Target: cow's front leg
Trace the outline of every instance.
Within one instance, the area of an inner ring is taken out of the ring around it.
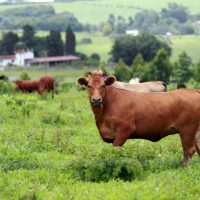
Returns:
[[[121,128],[117,130],[117,133],[115,139],[113,143],[113,146],[121,146],[125,143],[127,139],[129,139],[132,133],[134,133],[135,129],[135,126],[134,128],[132,127],[123,127],[125,128]]]

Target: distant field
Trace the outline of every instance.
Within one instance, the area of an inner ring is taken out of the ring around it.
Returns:
[[[184,51],[192,58],[194,62],[197,62],[200,58],[200,36],[173,36],[171,40],[172,44],[173,54],[172,58],[173,60],[177,59],[178,55],[183,51]]]
[[[101,33],[92,34],[83,32],[77,32],[76,35],[77,46],[76,48],[77,52],[81,52],[89,56],[93,53],[98,53],[101,57],[102,61],[107,61],[110,57],[109,53],[112,47],[113,41],[114,43],[114,38],[104,36],[103,37]],[[172,60],[176,60],[181,52],[184,51],[192,58],[193,62],[197,62],[200,58],[199,48],[200,46],[200,36],[196,36],[192,35],[190,36],[173,36],[169,39],[167,40],[172,48]],[[92,42],[91,44],[80,44],[80,40],[84,38],[89,38],[93,41]],[[48,31],[41,31],[36,34],[43,37],[48,35]],[[63,32],[62,35],[63,40],[65,40],[65,36]],[[1,39],[2,32],[0,32],[0,37]],[[22,33],[18,33],[19,35]]]
[[[80,22],[85,23],[93,23],[97,24],[108,19],[109,14],[115,14],[113,15],[118,16],[120,15],[127,19],[129,18],[127,17],[133,16],[139,11],[142,9],[149,9],[159,11],[161,8],[166,7],[169,2],[172,2],[169,0],[162,1],[160,0],[153,0],[151,4],[149,0],[109,0],[110,1],[104,0],[94,0],[90,1],[79,1],[64,3],[55,3],[45,4],[47,5],[51,5],[55,8],[56,12],[60,12],[67,11],[72,13],[77,17]],[[200,12],[200,1],[194,0],[174,0],[172,1],[185,6],[189,9],[191,13],[196,13]],[[0,11],[13,8],[25,6],[30,5],[34,5],[32,4],[14,4],[9,5],[0,5]],[[38,4],[33,4],[36,5]]]

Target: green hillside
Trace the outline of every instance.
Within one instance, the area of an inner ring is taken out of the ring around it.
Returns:
[[[191,13],[196,13],[200,12],[200,2],[196,0],[190,0],[192,1],[184,0],[176,0],[172,1],[166,0],[165,1],[159,0],[155,0],[150,5],[149,0],[139,0],[141,1],[133,0],[100,0],[102,1],[97,0],[94,0],[90,1],[77,1],[65,3],[51,3],[46,5],[51,5],[55,8],[56,12],[60,12],[67,11],[72,13],[77,17],[80,22],[85,23],[95,23],[97,24],[101,22],[106,20],[108,18],[109,14],[113,14],[117,16],[121,15],[125,18],[128,18],[129,16],[133,16],[139,11],[145,9],[150,9],[158,11],[162,8],[167,6],[169,2],[175,2],[179,4],[181,4],[185,6],[189,9]],[[4,4],[0,5],[0,11],[13,8],[25,6],[30,5],[38,5],[36,4],[19,4],[3,5]]]

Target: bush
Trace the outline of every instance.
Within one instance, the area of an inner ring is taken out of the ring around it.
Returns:
[[[28,73],[26,72],[22,72],[20,75],[20,79],[23,80],[30,80],[31,79]]]
[[[35,98],[31,97],[30,96],[25,98],[24,96],[4,96],[6,104],[9,108],[10,109],[11,117],[19,119],[26,117],[29,117],[32,110],[33,111],[37,106],[37,100]]]
[[[0,94],[11,93],[14,91],[14,85],[13,87],[12,83],[6,81],[0,80]]]
[[[82,38],[80,42],[80,44],[91,44],[92,42],[93,41],[89,38]]]
[[[114,179],[121,179],[126,181],[130,181],[136,179],[141,179],[143,176],[143,169],[141,164],[136,157],[130,157],[124,154],[124,150],[120,149],[109,147],[110,148],[103,149],[100,152],[93,155],[88,155],[84,156],[84,159],[82,158],[79,159],[77,158],[73,160],[68,164],[67,168],[71,173],[74,178],[76,178],[80,179],[84,181],[90,181],[95,182],[108,181]]]

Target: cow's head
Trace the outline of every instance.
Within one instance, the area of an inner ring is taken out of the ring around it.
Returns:
[[[82,77],[78,79],[78,83],[82,86],[84,86],[88,88],[88,90],[90,101],[92,105],[101,105],[106,92],[106,86],[108,86],[112,85],[115,81],[116,80],[114,76],[110,76],[106,73],[105,73],[100,70],[97,70],[92,73],[88,73],[87,76],[88,77]]]

